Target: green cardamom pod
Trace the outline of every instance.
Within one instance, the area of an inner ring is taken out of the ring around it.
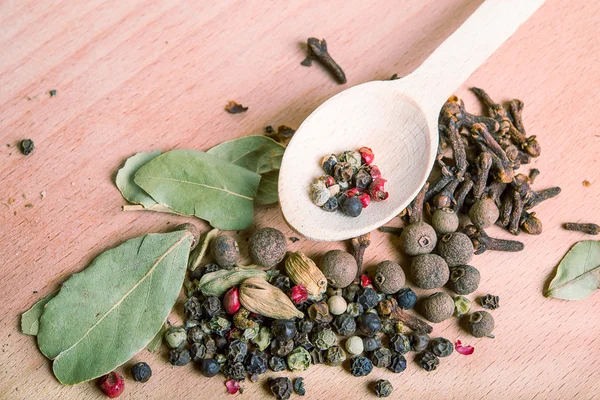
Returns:
[[[269,274],[266,272],[256,268],[248,267],[237,267],[227,270],[220,270],[203,275],[198,283],[198,289],[206,296],[215,296],[220,297],[230,288],[238,285],[247,279],[252,278],[261,278],[266,280],[269,279]]]

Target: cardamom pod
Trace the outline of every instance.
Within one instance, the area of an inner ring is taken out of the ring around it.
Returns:
[[[206,296],[215,296],[220,297],[230,288],[238,285],[248,278],[258,277],[264,279],[269,279],[270,275],[266,272],[256,268],[246,267],[235,267],[229,270],[220,270],[203,275],[197,285],[199,290]]]
[[[282,291],[276,287],[270,284],[264,279],[260,277],[255,277],[244,280],[239,289],[239,299],[243,307],[254,313],[267,317],[275,319],[290,319],[296,317],[303,318],[304,314],[296,308],[287,295]]]
[[[301,252],[288,252],[285,264],[286,273],[295,284],[301,284],[307,289],[310,299],[315,300],[320,300],[327,289],[327,280],[322,272],[313,261]]]

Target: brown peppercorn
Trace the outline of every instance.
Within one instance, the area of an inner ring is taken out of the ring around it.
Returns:
[[[344,288],[350,285],[356,277],[358,268],[356,260],[351,254],[341,250],[331,250],[324,254],[320,262],[319,267],[327,279],[329,285],[335,288]]]
[[[435,323],[441,322],[451,317],[454,312],[454,301],[451,296],[443,292],[438,292],[420,301],[420,310],[423,316],[428,320]]]
[[[432,226],[437,233],[441,235],[454,232],[456,231],[459,225],[459,220],[458,216],[454,210],[450,208],[442,208],[435,211],[432,216]]]
[[[400,265],[393,261],[387,260],[379,263],[375,268],[374,281],[378,289],[385,294],[391,294],[395,293],[403,287],[405,283],[405,275]]]
[[[450,274],[449,268],[445,260],[440,256],[433,254],[425,254],[414,257],[411,264],[411,278],[414,284],[419,287],[425,289],[430,289],[439,288],[445,285],[449,278]]]
[[[435,248],[437,241],[437,237],[434,229],[428,224],[422,221],[418,221],[403,228],[402,232],[400,236],[402,250],[408,255],[412,256],[430,253]]]
[[[480,279],[480,274],[477,269],[469,265],[460,265],[462,266],[450,267],[450,278],[446,285],[452,291],[460,295],[466,295],[475,291],[479,285]]]
[[[279,230],[272,228],[263,228],[258,230],[250,237],[249,246],[249,252],[254,263],[267,268],[275,267],[278,263],[282,261],[287,251],[287,245],[285,237]]]
[[[466,264],[472,259],[474,252],[473,244],[466,234],[459,232],[455,232],[444,235],[438,243],[437,246],[437,252],[447,263],[449,267]]]
[[[240,253],[237,242],[231,237],[224,235],[219,235],[212,240],[210,248],[212,256],[217,264],[223,268],[232,268],[238,261]]]
[[[478,201],[474,203],[471,207],[469,211],[469,217],[472,223],[479,228],[482,229],[492,226],[499,218],[499,210],[494,201],[494,200],[487,198]]]
[[[470,334],[477,338],[485,337],[491,334],[494,328],[494,320],[492,316],[489,312],[485,311],[479,311],[469,315],[465,317],[467,329]]]

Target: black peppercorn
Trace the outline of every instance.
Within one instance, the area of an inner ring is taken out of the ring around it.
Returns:
[[[330,197],[322,207],[322,209],[328,212],[332,212],[336,211],[339,207],[339,203],[338,198],[334,197]]]
[[[389,397],[393,391],[393,387],[391,383],[387,380],[379,379],[381,380],[376,381],[375,385],[374,386],[374,391],[377,397]]]
[[[372,362],[368,358],[361,356],[355,356],[350,359],[350,370],[353,376],[357,377],[364,376],[368,375],[372,370],[373,366]]]
[[[379,302],[379,298],[375,290],[369,287],[365,287],[360,290],[357,297],[356,302],[362,305],[365,310],[371,309],[376,307]]]
[[[198,298],[193,296],[188,299],[184,305],[184,312],[187,319],[193,319],[200,320],[202,317],[202,304]]]
[[[358,327],[361,333],[365,335],[373,335],[380,331],[382,325],[381,320],[377,314],[369,312],[364,313],[357,318]]]
[[[494,295],[490,294],[487,294],[487,295],[480,297],[479,300],[483,308],[493,310],[498,308],[499,306],[499,296]]]
[[[353,180],[354,178],[355,187],[362,191],[368,188],[372,181],[373,180],[370,174],[365,168],[361,168],[354,177]]]
[[[292,320],[275,320],[271,325],[271,331],[275,339],[281,341],[287,341],[293,339],[296,335],[297,332],[295,324]]]
[[[285,275],[280,274],[271,280],[271,284],[286,293],[291,289],[291,285],[289,277]]]
[[[352,197],[345,200],[341,205],[342,212],[346,215],[352,217],[358,217],[362,212],[363,208],[362,203],[358,197]]]
[[[228,361],[223,366],[223,373],[227,379],[233,379],[237,381],[241,381],[245,380],[246,374],[245,367],[241,362],[237,362],[233,363]]]
[[[424,351],[417,355],[417,361],[419,364],[425,371],[430,372],[436,369],[439,364],[439,359],[436,355],[429,351]]]
[[[454,345],[450,341],[442,337],[438,337],[431,340],[429,344],[429,347],[432,353],[439,357],[444,357],[448,356],[452,353],[454,349]]]
[[[279,372],[285,370],[286,368],[286,364],[283,358],[282,358],[275,356],[271,356],[268,362],[269,366],[270,369],[275,372]]]
[[[342,364],[346,359],[346,352],[339,346],[336,345],[331,347],[325,351],[325,363],[330,366],[338,366]]]
[[[412,351],[419,352],[425,350],[429,344],[430,338],[428,334],[423,332],[416,332],[412,331],[409,337]]]
[[[312,364],[321,364],[325,363],[326,359],[325,355],[325,351],[316,348],[310,351],[311,360]]]
[[[389,341],[389,345],[392,351],[398,354],[402,355],[406,353],[411,350],[411,345],[409,337],[403,334],[395,334]]]
[[[397,354],[396,354],[392,356],[391,364],[388,367],[391,371],[395,373],[399,373],[403,372],[406,368],[407,367],[407,363],[406,359],[403,355]]]
[[[309,333],[298,333],[295,338],[294,340],[295,346],[299,346],[309,351],[313,349],[315,347],[309,337]]]
[[[387,368],[391,363],[392,356],[392,352],[388,349],[384,347],[381,347],[373,352],[370,357],[371,360],[374,366],[381,368]]]
[[[246,363],[246,371],[251,375],[258,375],[263,374],[267,371],[267,367],[268,361],[265,353],[259,350],[254,350],[247,356]]]
[[[285,341],[273,340],[271,343],[271,354],[280,357],[284,357],[288,355],[294,348],[294,342],[293,340]]]
[[[314,326],[314,322],[310,320],[306,319],[302,319],[297,322],[297,331],[301,333],[310,333],[312,330]]]
[[[233,340],[229,345],[227,349],[225,354],[229,362],[233,362],[234,363],[239,362],[243,362],[247,354],[248,348],[247,344],[240,340]]]
[[[321,162],[321,165],[323,169],[328,175],[332,176],[334,172],[334,168],[335,166],[338,162],[336,155],[332,154],[324,157]]]
[[[221,302],[219,298],[214,296],[206,297],[206,300],[202,304],[202,309],[204,313],[208,318],[212,318],[212,317],[221,313],[222,311],[222,307]]]
[[[411,309],[415,306],[417,299],[416,293],[410,288],[406,287],[399,290],[396,295],[396,299],[399,307],[406,310]]]
[[[363,341],[363,345],[364,351],[369,352],[373,351],[381,347],[382,345],[381,339],[377,336],[369,336],[371,337],[366,337],[362,339]]]
[[[210,358],[206,358],[202,360],[201,360],[199,364],[200,371],[203,376],[208,377],[212,377],[217,375],[220,371],[220,364],[214,359]]]
[[[172,365],[179,366],[183,366],[189,363],[191,359],[189,351],[186,349],[174,349],[169,352],[169,361]]]
[[[143,383],[148,381],[152,375],[152,372],[150,367],[147,363],[143,362],[137,362],[131,369],[131,374],[134,380],[138,382],[142,382]]]
[[[296,378],[293,383],[293,388],[296,393],[301,396],[303,396],[307,393],[306,392],[302,376],[298,378]]]
[[[356,330],[356,322],[354,318],[350,315],[346,313],[343,313],[335,318],[334,323],[333,321],[333,326],[338,334],[342,336],[348,336],[353,334]]]
[[[323,323],[328,324],[333,320],[333,316],[329,313],[329,309],[327,303],[323,302],[318,302],[320,303],[315,303],[310,306],[307,311],[309,318],[315,322],[321,324]]]
[[[32,140],[28,139],[23,139],[20,144],[22,153],[25,155],[29,155],[34,149],[35,148],[34,143]]]
[[[342,289],[342,296],[346,299],[348,303],[352,303],[355,302],[356,297],[358,293],[359,293],[361,288],[357,285],[356,284],[352,284]]]
[[[199,362],[207,356],[206,348],[204,344],[202,343],[194,343],[190,346],[189,351],[191,359],[195,362]]]
[[[292,393],[292,383],[290,379],[286,377],[281,377],[277,378],[269,378],[269,386],[271,391],[277,400],[288,400]]]
[[[226,338],[218,335],[215,339],[209,337],[204,340],[204,343],[207,349],[207,354],[209,355],[213,354],[217,352],[221,353],[225,352],[228,345],[228,342]]]

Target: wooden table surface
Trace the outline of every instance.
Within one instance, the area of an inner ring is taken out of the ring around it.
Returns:
[[[34,338],[19,333],[19,314],[103,251],[129,238],[155,231],[163,231],[185,219],[151,212],[120,212],[123,200],[114,184],[115,173],[127,157],[142,150],[184,148],[206,149],[224,140],[262,132],[263,126],[284,124],[295,127],[325,99],[354,84],[408,74],[482,2],[477,0],[380,1],[375,3],[355,0],[321,2],[289,1],[285,7],[274,1],[58,1],[9,0],[0,3],[0,242],[0,399],[61,399],[104,398],[93,382],[66,388],[53,377],[50,362],[39,353]],[[468,87],[485,87],[496,100],[524,99],[527,132],[539,136],[543,155],[531,164],[542,172],[533,188],[561,185],[563,193],[535,209],[545,225],[542,236],[521,236],[527,247],[519,254],[484,253],[472,262],[483,273],[478,295],[490,292],[501,297],[501,308],[493,312],[496,320],[495,339],[474,339],[459,329],[455,318],[435,326],[434,334],[475,346],[475,353],[468,357],[457,354],[443,360],[436,372],[426,373],[409,357],[409,368],[399,376],[378,368],[366,378],[355,378],[341,368],[317,366],[295,376],[305,376],[308,399],[344,399],[373,396],[367,386],[378,378],[388,379],[396,386],[395,398],[516,399],[593,399],[600,391],[600,294],[578,302],[543,298],[542,291],[560,259],[574,243],[590,237],[560,229],[564,221],[600,222],[600,131],[598,127],[600,70],[599,2],[550,0],[457,91],[471,110],[481,111]],[[143,350],[132,361],[148,361],[155,374],[146,385],[127,380],[124,398],[180,399],[227,398],[222,376],[207,380],[192,367],[171,367],[164,352],[155,356]],[[349,83],[338,86],[320,66],[302,67],[303,43],[308,36],[326,37],[332,54],[345,69]],[[366,257],[367,268],[386,258],[401,260],[396,237],[375,233]],[[274,205],[257,211],[255,227],[275,226],[292,236]],[[317,257],[329,248],[346,248],[346,243],[312,243],[302,240],[288,247]],[[245,399],[259,399],[267,395],[264,377],[258,384],[246,384]],[[230,115],[222,109],[229,99],[250,106],[246,114]],[[37,149],[28,157],[21,154],[17,145],[24,137],[33,139]],[[248,232],[237,235],[244,253]],[[172,320],[181,320],[182,306],[177,304]],[[510,237],[506,231],[492,229],[495,236]]]

